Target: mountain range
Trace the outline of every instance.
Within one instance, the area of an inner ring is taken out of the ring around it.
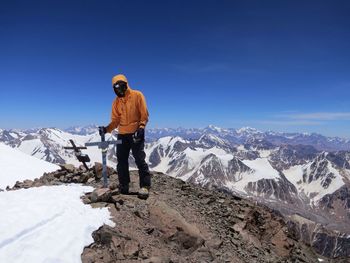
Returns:
[[[209,126],[201,129],[147,129],[147,142],[145,148],[148,163],[153,171],[158,171],[179,179],[209,188],[236,194],[268,206],[279,211],[287,217],[293,219],[298,229],[303,229],[300,233],[310,233],[301,237],[311,246],[318,238],[322,238],[327,246],[327,257],[350,256],[350,141],[346,139],[326,137],[318,134],[262,132],[252,128],[230,129]],[[62,149],[69,144],[68,140],[72,139],[79,145],[100,139],[93,125],[86,128],[73,127],[65,131],[54,128],[47,128],[28,130],[0,130],[0,141],[35,157],[54,163],[78,163],[72,151]],[[100,150],[95,146],[83,151],[88,154],[93,162],[101,161]],[[115,148],[111,147],[108,153],[109,165],[116,166]],[[135,167],[132,156],[130,158],[131,167]],[[111,134],[107,139],[116,139]]]

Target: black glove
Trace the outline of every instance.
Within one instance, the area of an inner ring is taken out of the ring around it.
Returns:
[[[107,128],[103,126],[99,126],[98,128],[99,132],[99,135],[102,136],[102,134],[106,134],[107,132]]]
[[[143,141],[145,138],[145,133],[144,128],[138,128],[136,132],[135,132],[133,136],[135,144],[136,143]]]

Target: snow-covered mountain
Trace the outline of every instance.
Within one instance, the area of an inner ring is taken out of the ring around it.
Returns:
[[[297,202],[302,194],[303,200],[315,201],[321,198],[325,195],[335,191],[344,185],[344,180],[348,177],[350,170],[349,161],[342,157],[342,153],[333,153],[321,152],[309,146],[285,146],[261,148],[255,150],[247,149],[246,146],[231,147],[214,135],[206,136],[206,140],[202,143],[203,136],[198,140],[186,140],[180,137],[165,137],[151,143],[146,146],[147,157],[152,169],[186,180],[208,186],[217,186],[234,191],[243,192],[249,195],[261,195],[265,198],[278,199],[287,202]]]
[[[145,148],[147,161],[153,171],[158,171],[183,180],[225,192],[232,192],[253,200],[263,203],[279,211],[299,223],[300,231],[307,231],[311,236],[307,239],[319,238],[324,231],[340,231],[341,242],[350,242],[350,151],[340,150],[347,149],[349,142],[343,139],[328,138],[320,135],[306,134],[285,134],[270,132],[262,132],[252,128],[228,129],[210,126],[203,129],[153,129],[147,130],[147,142]],[[77,145],[83,145],[88,142],[101,140],[96,129],[91,128],[90,132],[77,127],[68,132],[53,128],[46,128],[27,130],[0,130],[0,141],[8,146],[2,145],[10,152],[14,151],[22,156],[12,158],[10,153],[2,151],[0,161],[0,168],[5,171],[1,166],[1,157],[6,156],[13,159],[24,160],[28,157],[34,160],[46,163],[70,163],[80,165],[72,151],[63,149],[64,146],[69,146],[69,140],[73,139]],[[90,147],[82,152],[88,154],[93,163],[101,161],[101,151],[96,147]],[[116,166],[115,148],[110,147],[108,154],[109,165]],[[136,168],[132,157],[130,157],[131,168]],[[110,134],[107,139],[116,139]],[[341,245],[342,249],[347,245]]]
[[[233,144],[253,144],[258,141],[268,143],[275,146],[286,145],[309,145],[319,150],[329,151],[350,150],[350,140],[336,137],[328,137],[314,133],[286,133],[269,131],[263,132],[253,128],[245,127],[239,129],[227,128],[221,128],[210,125],[205,128],[179,128],[147,129],[147,135],[150,140],[155,140],[167,136],[178,136],[187,139],[198,139],[205,134],[213,134],[222,139],[225,139]]]
[[[253,199],[261,201],[286,212],[291,211],[310,217],[321,218],[326,221],[325,217],[335,218],[342,222],[350,223],[350,203],[349,192],[350,178],[350,153],[346,151],[339,151],[349,144],[348,140],[330,138],[313,134],[286,134],[271,132],[262,132],[252,128],[226,129],[212,126],[201,129],[153,129],[147,130],[147,138],[151,138],[145,148],[148,162],[152,170],[162,172],[177,178],[212,188],[219,188],[224,191],[235,192]],[[76,128],[74,134],[54,128],[44,128],[28,131],[0,130],[0,140],[14,148],[43,160],[55,163],[68,163],[79,164],[72,151],[62,149],[69,144],[69,139],[73,139],[77,145],[82,145],[86,142],[100,141],[97,131],[86,135],[75,134],[83,129]],[[101,151],[96,147],[89,147],[84,153],[88,154],[93,162],[101,160]],[[109,165],[116,166],[115,148],[111,147],[108,153]],[[341,206],[347,212],[338,217]],[[322,148],[336,148],[337,151],[326,151]],[[131,167],[135,167],[132,156],[130,158]],[[107,139],[115,139],[112,135]]]
[[[64,129],[64,131],[72,134],[83,135],[87,135],[94,134],[98,128],[98,126],[93,124],[86,126],[73,126],[66,129]]]
[[[322,231],[339,231],[343,243],[350,244],[350,152],[341,151],[333,152],[320,151],[312,146],[302,145],[289,145],[273,146],[258,139],[253,144],[237,145],[231,144],[214,134],[206,134],[195,140],[185,139],[178,136],[161,138],[146,145],[147,160],[153,170],[162,172],[180,179],[211,188],[216,188],[222,191],[237,193],[247,198],[261,202],[283,213],[300,224],[300,232],[307,231],[312,242],[312,236],[319,239]],[[341,249],[345,249],[346,245],[340,245]]]

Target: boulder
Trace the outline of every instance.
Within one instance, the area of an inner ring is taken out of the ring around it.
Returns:
[[[70,164],[62,164],[61,166],[60,164],[61,169],[70,173],[74,173],[75,172],[75,168],[74,165]]]
[[[81,174],[79,179],[78,182],[81,183],[85,183],[89,180],[87,179],[90,179],[90,174],[91,176],[90,172],[86,172],[88,173],[83,173]]]
[[[95,178],[97,179],[101,179],[102,177],[102,173],[103,167],[101,163],[97,162],[95,162],[94,170]],[[115,174],[115,172],[113,168],[107,166],[107,175],[108,177],[113,174]]]
[[[94,171],[96,179],[101,179],[102,177],[102,173],[103,167],[101,163],[95,162]]]
[[[99,189],[95,189],[91,194],[90,198],[92,203],[101,202],[108,202],[111,196],[112,192],[111,193],[110,189],[105,188],[101,188]]]
[[[27,189],[31,187],[32,187],[34,182],[30,180],[27,179],[22,182],[17,181],[13,188],[16,189],[20,189],[22,188]]]
[[[94,178],[89,178],[87,181],[87,183],[91,184],[90,183],[94,182],[95,179]]]
[[[53,176],[58,179],[59,179],[63,176],[64,177],[67,173],[67,171],[65,170],[63,171],[57,171],[53,173]]]

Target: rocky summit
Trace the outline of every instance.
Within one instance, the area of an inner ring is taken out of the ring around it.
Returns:
[[[108,207],[111,214],[111,218],[115,223],[115,227],[104,225],[93,233],[94,242],[85,248],[81,256],[82,262],[224,262],[349,262],[345,257],[327,258],[317,254],[318,248],[307,242],[303,242],[303,231],[300,232],[296,224],[286,219],[278,212],[267,207],[231,194],[213,189],[211,190],[182,181],[160,173],[152,173],[152,189],[147,200],[137,198],[138,182],[137,172],[131,171],[130,195],[121,195],[118,190],[117,172],[111,168],[108,169],[110,189],[102,188],[101,174],[102,168],[101,164],[97,163],[90,170],[86,171],[82,167],[78,168],[71,165],[62,165],[60,170],[44,174],[41,178],[16,183],[14,187],[6,190],[72,183],[76,183],[93,186],[95,190],[82,196],[82,201],[96,209],[103,207]]]

